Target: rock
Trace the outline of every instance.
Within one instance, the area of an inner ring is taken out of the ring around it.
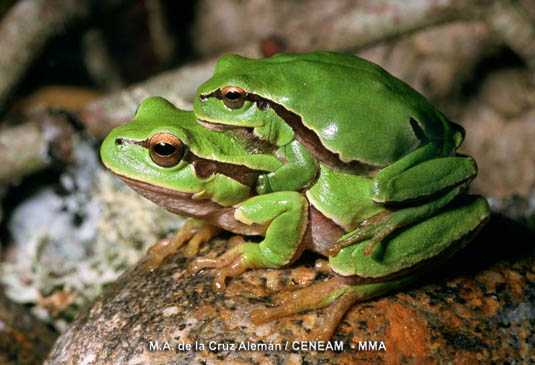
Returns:
[[[488,27],[484,23],[460,21],[443,25],[417,32],[413,35],[391,42],[384,42],[360,51],[358,55],[379,64],[395,76],[406,82],[424,95],[451,120],[462,125],[466,130],[466,137],[458,152],[474,157],[479,167],[478,176],[471,185],[471,191],[490,197],[504,199],[516,194],[526,198],[535,186],[535,147],[532,142],[535,138],[535,78],[533,71],[523,66],[513,54],[505,52]],[[492,64],[492,73],[487,69]]]
[[[535,136],[535,78],[532,71],[519,68],[497,71],[488,76],[482,83],[480,90],[466,107],[459,121],[467,130],[466,139],[459,152],[469,154],[475,158],[479,167],[478,177],[471,186],[472,191],[488,196],[502,198],[515,194],[523,196],[528,196],[531,189],[535,188],[535,147],[533,143]]]
[[[209,270],[191,277],[186,271],[187,262],[181,251],[167,258],[157,270],[149,272],[142,261],[129,270],[110,286],[72,323],[55,344],[46,364],[82,363],[87,364],[119,364],[262,363],[428,363],[525,362],[534,361],[535,321],[535,232],[500,216],[494,216],[476,240],[432,276],[414,286],[378,299],[357,304],[347,313],[332,340],[343,342],[343,351],[291,351],[292,342],[306,337],[307,331],[320,323],[327,309],[311,311],[256,327],[249,321],[248,314],[253,308],[261,308],[270,303],[281,289],[307,286],[313,281],[322,280],[332,274],[316,273],[312,263],[317,256],[307,253],[288,269],[250,271],[230,281],[224,295],[216,295],[211,286],[215,270]],[[236,351],[228,348],[231,344],[243,344],[282,344],[283,350]],[[225,240],[217,239],[202,247],[201,254],[221,254],[225,249]],[[184,350],[178,347],[197,344],[207,346],[204,350]],[[222,346],[219,350],[209,350],[210,343]],[[289,341],[290,351],[284,351],[285,341]],[[160,350],[151,349],[157,342]]]
[[[13,364],[41,364],[45,358],[57,337],[57,333],[54,332],[45,324],[32,317],[26,308],[9,300],[0,290],[0,364],[8,365]]]

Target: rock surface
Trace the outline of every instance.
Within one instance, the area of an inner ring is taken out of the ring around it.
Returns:
[[[60,175],[58,183],[42,186],[19,203],[11,213],[6,225],[12,240],[8,248],[5,261],[0,261],[0,283],[4,286],[6,295],[15,302],[34,305],[31,310],[33,315],[52,324],[60,331],[64,330],[81,309],[99,294],[104,286],[114,281],[130,266],[139,260],[150,245],[167,234],[176,230],[181,226],[184,219],[148,202],[102,168],[98,162],[98,156],[87,139],[79,139],[74,151],[78,162]]]
[[[10,301],[0,290],[0,364],[6,365],[25,364],[41,364],[45,358],[57,337],[57,333],[52,331],[47,325],[34,318],[24,306]]]
[[[213,269],[192,277],[186,273],[187,261],[180,252],[167,258],[157,270],[150,273],[142,262],[128,271],[77,318],[58,340],[46,363],[122,364],[255,363],[375,363],[469,363],[493,361],[515,363],[535,361],[535,355],[531,350],[535,344],[535,233],[505,218],[494,216],[488,226],[471,245],[424,282],[385,297],[355,305],[347,314],[332,340],[343,342],[343,351],[284,351],[285,342],[305,338],[307,333],[321,322],[326,309],[304,313],[260,326],[254,326],[247,317],[251,309],[263,307],[272,301],[280,290],[304,286],[330,275],[316,272],[312,265],[315,256],[307,253],[293,267],[282,270],[261,270],[251,271],[230,282],[224,295],[217,295],[212,289]],[[282,343],[283,351],[234,351],[226,349],[209,350],[210,341],[222,345],[246,343]],[[225,249],[225,240],[217,239],[203,247],[201,254],[220,254]],[[384,344],[385,350],[362,351],[363,341],[377,341],[377,345]],[[182,351],[176,347],[185,344],[203,343],[207,348],[197,351]],[[158,341],[159,350],[150,350],[150,342]],[[167,342],[171,350],[164,349]]]

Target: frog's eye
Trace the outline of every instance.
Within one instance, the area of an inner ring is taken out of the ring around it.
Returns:
[[[149,145],[150,156],[155,163],[162,167],[171,167],[178,164],[183,156],[184,146],[180,139],[171,133],[159,133],[150,138]]]
[[[237,109],[243,106],[245,99],[246,94],[244,90],[239,87],[235,86],[229,86],[222,88],[221,93],[223,101],[226,106],[231,109]]]

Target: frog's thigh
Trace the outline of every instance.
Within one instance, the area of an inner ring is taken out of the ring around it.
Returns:
[[[357,275],[365,277],[382,277],[412,267],[426,259],[437,255],[454,243],[467,241],[471,233],[475,231],[486,222],[489,215],[489,209],[486,200],[479,196],[461,196],[449,206],[448,210],[409,227],[394,235],[389,236],[380,242],[373,254],[367,256],[363,253],[367,246],[365,241],[344,248],[335,256],[330,258],[329,262],[333,270],[342,275]]]
[[[434,158],[438,152],[438,147],[431,143],[416,150],[378,172],[373,179],[371,191],[371,196],[374,201],[382,203],[389,202],[401,202],[425,197],[471,180],[477,173],[477,165],[472,158],[459,156]]]
[[[279,267],[289,263],[294,257],[301,242],[306,228],[308,207],[307,201],[300,193],[285,191],[262,195],[251,198],[239,205],[235,213],[236,219],[247,224],[253,223],[262,224],[268,224],[264,240],[258,244],[258,248],[255,261],[259,260],[263,267]]]

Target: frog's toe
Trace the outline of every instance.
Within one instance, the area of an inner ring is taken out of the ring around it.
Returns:
[[[227,255],[230,251],[228,253],[223,255],[218,258],[200,257],[193,261],[188,269],[192,273],[196,273],[207,268],[214,268],[219,269],[214,279],[213,286],[215,291],[222,292],[226,287],[226,278],[238,276],[244,272],[250,267],[244,264],[241,255]]]
[[[218,227],[207,224],[202,224],[196,231],[191,238],[188,243],[185,249],[184,254],[185,257],[188,258],[196,257],[198,255],[199,251],[200,244],[208,241],[219,234],[222,230]]]
[[[368,240],[367,246],[364,254],[367,256],[371,254],[378,243],[390,234],[401,226],[391,223],[389,218],[384,216],[380,219],[376,219],[371,221],[365,221],[360,224],[358,228],[342,237],[329,251],[329,256],[335,256],[343,248],[356,243]]]
[[[186,249],[184,253],[184,257],[195,257],[198,253],[200,244],[209,240],[221,232],[220,228],[199,221],[189,220],[172,238],[165,238],[159,241],[148,249],[146,258],[145,259],[147,266],[152,270],[156,269],[165,258],[177,251],[187,242]]]
[[[195,274],[204,269],[215,268],[222,268],[232,264],[241,254],[233,249],[231,249],[224,254],[216,258],[207,256],[202,256],[198,257],[191,262],[188,268],[188,270],[191,274]]]
[[[239,244],[217,258],[209,257],[199,257],[192,261],[189,267],[189,272],[193,274],[208,268],[214,268],[219,269],[214,280],[214,289],[220,292],[224,290],[226,286],[226,279],[238,276],[249,269],[268,267],[263,261],[263,258],[260,252],[258,244],[246,242]],[[242,237],[235,240],[243,241]]]
[[[259,309],[252,311],[250,317],[252,322],[256,324],[261,324],[278,319],[309,310],[329,307],[323,320],[320,326],[312,330],[309,335],[309,340],[326,340],[330,339],[344,315],[347,311],[358,299],[350,289],[350,287],[337,280],[339,279],[334,278],[327,281],[314,284],[308,287],[282,294],[278,299],[278,307]]]

